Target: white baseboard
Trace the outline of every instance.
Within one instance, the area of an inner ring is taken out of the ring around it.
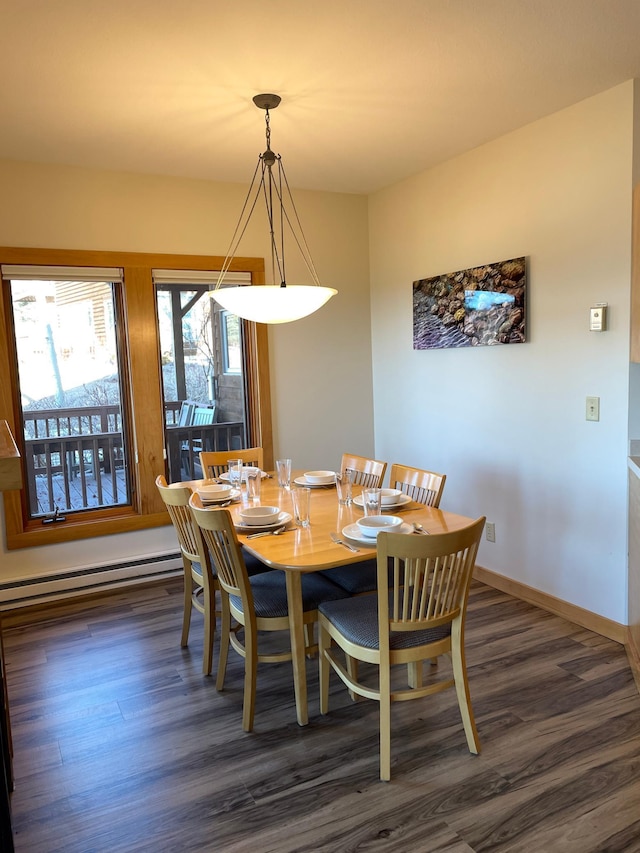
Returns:
[[[136,560],[61,571],[44,576],[0,583],[0,611],[6,611],[27,606],[31,606],[129,585],[145,580],[158,579],[182,574],[184,568],[179,553],[170,554],[152,555]]]

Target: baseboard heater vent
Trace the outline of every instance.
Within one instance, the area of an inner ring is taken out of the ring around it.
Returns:
[[[134,584],[140,582],[180,575],[183,570],[182,560],[178,552],[169,554],[153,555],[135,560],[83,568],[78,568],[45,576],[10,582],[0,583],[0,612],[22,607],[29,606]]]

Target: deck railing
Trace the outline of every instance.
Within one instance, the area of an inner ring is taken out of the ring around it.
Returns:
[[[60,512],[126,504],[129,500],[129,481],[119,405],[48,410],[24,411],[25,457],[30,513],[34,517],[51,514],[58,508]],[[232,450],[244,447],[245,431],[243,422],[230,422],[191,426],[178,426],[177,418],[181,405],[180,401],[165,404],[165,440],[170,482],[200,477],[199,450]]]

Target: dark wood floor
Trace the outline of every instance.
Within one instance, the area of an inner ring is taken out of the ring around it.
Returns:
[[[201,621],[195,613],[191,646],[184,651],[179,646],[181,599],[180,583],[132,588],[95,601],[49,611],[47,621],[4,630],[14,737],[16,788],[12,798],[16,853],[118,853],[122,851],[223,851],[227,853],[343,853],[349,851],[540,853],[633,853],[640,850],[640,700],[622,647],[480,584],[473,586],[466,636],[471,689],[483,751],[477,758],[468,753],[453,691],[393,706],[392,783],[378,782],[377,705],[371,702],[352,704],[336,679],[332,681],[331,714],[319,717],[315,661],[308,661],[311,722],[305,729],[296,725],[289,664],[263,665],[259,674],[255,732],[241,732],[242,666],[236,655],[231,656],[226,691],[218,695],[212,679],[201,676]]]

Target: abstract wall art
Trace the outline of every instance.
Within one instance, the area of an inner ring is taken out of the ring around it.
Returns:
[[[413,349],[454,348],[522,343],[526,342],[526,271],[525,256],[413,281]]]

